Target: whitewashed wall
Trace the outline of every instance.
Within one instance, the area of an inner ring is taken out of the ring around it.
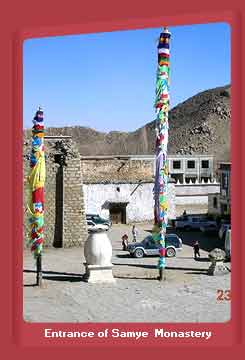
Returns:
[[[176,197],[176,205],[206,205],[208,208],[208,195],[198,196],[199,195],[191,196],[180,196]]]
[[[199,183],[195,184],[184,184],[186,185],[181,184],[177,184],[175,185],[176,191],[176,205],[192,205],[190,204],[197,205],[202,204],[207,206],[208,208],[208,199],[211,193],[212,194],[217,194],[220,190],[220,184],[218,183],[202,184]]]
[[[109,218],[109,210],[106,205],[109,202],[128,202],[126,209],[126,219],[127,223],[136,222],[152,221],[154,216],[153,186],[153,183],[142,183],[141,185],[135,184],[83,184],[84,198],[86,213],[96,213],[105,218]],[[174,184],[169,184],[169,219],[175,218],[175,188]],[[116,188],[121,188],[119,193]]]
[[[192,184],[178,184],[178,183],[175,185],[176,189],[176,196],[208,196],[208,194],[215,194],[219,192],[220,192],[220,184],[218,183],[213,183],[205,184],[200,183]]]
[[[178,216],[182,214],[185,209],[189,214],[201,213],[205,213],[209,212],[209,197],[220,192],[220,184],[216,182],[210,183],[212,182],[206,183],[198,183],[198,182],[194,184],[178,184],[180,183],[175,184],[176,194],[176,215]]]

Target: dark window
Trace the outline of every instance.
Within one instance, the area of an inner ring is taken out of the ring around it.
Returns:
[[[221,183],[221,187],[225,189],[229,188],[228,187],[228,175],[226,173],[222,173]]]
[[[154,241],[152,237],[153,236],[149,236],[145,238],[142,242],[143,246],[145,246],[149,243],[153,241]]]
[[[166,244],[167,246],[172,245],[176,247],[179,247],[179,241],[177,237],[173,235],[167,235],[166,238]]]
[[[214,197],[213,200],[213,207],[216,208],[217,208],[217,197]]]
[[[183,174],[171,174],[171,178],[175,180],[176,182],[180,181],[178,182],[183,183]]]
[[[209,168],[209,160],[202,160],[201,165],[202,163],[202,168]]]
[[[208,177],[201,177],[201,181],[204,181],[204,183],[208,183],[208,179],[209,180],[211,179]]]
[[[181,161],[177,160],[179,161],[176,160],[174,161],[173,162],[173,169],[181,169]]]
[[[146,238],[145,238],[142,243],[144,247],[144,248],[149,249],[155,249],[159,247],[159,244],[156,243],[151,236]]]
[[[195,183],[197,179],[196,177],[185,177],[185,181],[188,185],[189,184],[191,180],[192,183]]]
[[[195,161],[193,160],[188,160],[187,163],[187,168],[192,169],[196,168],[195,167]]]
[[[87,221],[87,224],[90,225],[94,226],[95,224],[91,221]]]
[[[176,235],[172,234],[174,235],[166,235],[166,239],[167,239],[171,241],[174,241],[172,240],[177,239]]]

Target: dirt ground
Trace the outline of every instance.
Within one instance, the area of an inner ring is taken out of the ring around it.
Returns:
[[[167,258],[166,281],[162,282],[158,281],[157,257],[145,257],[141,259],[134,259],[121,249],[121,236],[126,232],[131,239],[131,227],[127,225],[114,225],[108,234],[113,248],[113,274],[116,280],[115,284],[93,284],[84,282],[82,276],[85,272],[83,248],[57,249],[45,249],[43,256],[43,288],[35,286],[36,275],[35,270],[35,263],[29,250],[24,251],[23,291],[24,301],[23,316],[25,321],[32,322],[224,322],[230,320],[230,300],[217,300],[217,290],[230,290],[230,273],[222,276],[207,276],[207,270],[210,264],[207,255],[213,247],[223,247],[216,236],[208,236],[198,232],[178,233],[183,241],[183,250],[174,258]],[[138,224],[139,240],[150,234],[151,224]],[[201,259],[197,261],[193,259],[192,242],[197,239],[201,247]],[[226,265],[230,270],[230,263]]]

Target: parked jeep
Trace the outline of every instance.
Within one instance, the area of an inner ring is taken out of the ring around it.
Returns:
[[[148,235],[144,240],[140,242],[130,243],[127,247],[127,251],[133,256],[137,258],[141,258],[148,255],[154,256],[153,255],[159,256],[159,251],[160,245],[156,243],[155,242],[152,237],[152,235]],[[177,252],[178,251],[182,250],[182,241],[180,237],[175,234],[166,234],[166,256],[169,257],[175,257]]]

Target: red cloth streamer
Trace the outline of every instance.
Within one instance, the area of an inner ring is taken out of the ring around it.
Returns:
[[[164,248],[160,248],[159,252],[160,256],[161,256],[165,257],[166,253],[166,249]]]
[[[33,251],[37,248],[39,244],[43,243],[43,238],[40,238],[34,241],[36,242],[32,245],[31,250],[32,251]]]
[[[42,187],[37,189],[32,192],[32,202],[35,203],[44,203],[44,188]]]

